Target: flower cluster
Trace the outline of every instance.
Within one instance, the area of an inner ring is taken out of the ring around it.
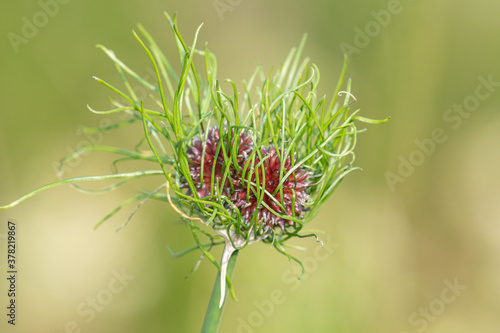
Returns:
[[[255,222],[266,231],[277,226],[284,230],[286,226],[295,223],[286,217],[302,217],[308,197],[307,190],[311,185],[309,182],[310,172],[306,171],[300,166],[293,170],[292,160],[289,155],[282,164],[282,153],[272,145],[265,147],[260,147],[260,154],[256,153],[252,138],[247,131],[240,132],[236,159],[232,157],[230,148],[234,143],[234,131],[230,132],[232,140],[226,134],[221,141],[221,135],[218,127],[212,127],[208,129],[206,137],[202,139],[196,137],[188,147],[187,152],[190,174],[199,197],[204,198],[220,194],[228,199],[232,204],[226,203],[225,207],[233,211],[237,209],[244,222],[249,226]],[[187,182],[183,181],[182,187],[188,187]],[[188,194],[194,195],[189,189]]]

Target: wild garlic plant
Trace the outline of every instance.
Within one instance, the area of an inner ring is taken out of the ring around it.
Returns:
[[[300,261],[285,250],[285,243],[296,237],[316,237],[314,233],[305,229],[346,175],[359,168],[354,166],[354,152],[359,132],[356,122],[376,124],[387,120],[378,121],[358,116],[359,110],[351,111],[351,104],[357,100],[351,93],[351,80],[343,89],[347,63],[346,58],[339,80],[331,98],[318,96],[319,72],[317,67],[301,57],[306,37],[297,48],[292,49],[281,66],[267,73],[259,66],[239,90],[233,80],[218,81],[216,56],[205,47],[197,48],[199,27],[191,43],[187,43],[179,32],[175,16],[164,13],[173,32],[181,69],[177,71],[151,36],[140,24],[134,34],[154,70],[156,82],[142,77],[124,63],[109,49],[99,46],[114,63],[123,81],[122,89],[100,78],[94,78],[114,93],[113,108],[108,111],[97,111],[89,107],[90,111],[102,115],[122,113],[128,118],[106,127],[86,130],[107,131],[126,126],[141,126],[144,134],[134,149],[96,145],[85,146],[62,160],[61,166],[88,151],[106,151],[119,156],[112,166],[132,160],[152,161],[152,169],[133,172],[65,179],[40,188],[2,208],[12,207],[43,190],[59,185],[98,180],[117,179],[121,181],[102,190],[113,190],[130,181],[152,176],[158,178],[158,189],[140,193],[126,201],[97,224],[96,228],[127,205],[138,202],[136,209],[150,198],[168,202],[184,222],[190,226],[195,246],[175,256],[197,249],[220,270],[204,323],[203,332],[216,332],[220,320],[227,282],[232,294],[230,279],[238,251],[255,242],[266,243],[301,265]],[[148,100],[139,100],[131,84],[138,84],[149,92]],[[219,263],[209,251],[215,245],[224,245],[223,257]]]

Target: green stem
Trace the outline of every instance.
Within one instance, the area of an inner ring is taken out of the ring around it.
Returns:
[[[216,279],[210,301],[207,310],[205,318],[202,329],[202,333],[217,333],[225,303],[225,299],[223,305],[219,308],[220,299],[221,295],[221,285],[220,281],[221,275],[219,271]],[[231,279],[234,269],[239,250],[234,251],[229,260],[227,270],[227,276]]]

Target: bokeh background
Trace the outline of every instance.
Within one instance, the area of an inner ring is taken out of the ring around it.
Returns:
[[[30,37],[13,47],[12,33],[22,36],[25,20],[43,22],[44,4],[55,2],[28,0],[0,3],[0,203],[5,204],[35,188],[58,179],[53,168],[59,159],[88,140],[80,130],[80,125],[96,126],[102,118],[87,111],[86,104],[106,110],[110,92],[92,79],[92,74],[117,84],[121,81],[111,62],[94,44],[105,44],[141,74],[150,63],[130,32],[140,21],[168,50],[174,46],[163,12],[178,12],[181,32],[190,41],[198,24],[205,22],[200,37],[218,57],[219,78],[231,78],[237,82],[249,77],[257,59],[268,70],[282,62],[291,47],[298,44],[305,31],[309,36],[304,54],[320,67],[322,93],[333,91],[343,60],[342,44],[356,47],[348,69],[358,106],[366,117],[378,118],[393,117],[389,123],[372,127],[359,138],[356,163],[365,170],[348,176],[314,222],[314,227],[325,231],[321,238],[330,245],[328,253],[311,239],[295,242],[309,250],[293,252],[306,263],[307,273],[300,283],[293,279],[297,267],[263,244],[252,245],[240,254],[234,278],[238,301],[228,300],[220,333],[246,332],[472,332],[495,333],[500,332],[500,113],[500,43],[500,2],[492,0],[388,1],[205,0],[201,1],[60,1],[57,10],[36,32],[26,30]],[[114,231],[129,215],[132,206],[93,232],[94,224],[134,192],[136,184],[115,192],[91,197],[68,187],[55,188],[0,214],[1,282],[1,332],[126,332],[199,332],[217,270],[206,261],[186,280],[198,259],[197,252],[174,260],[166,249],[181,250],[194,244],[189,231],[167,204],[149,201],[120,233]],[[18,321],[15,327],[6,324],[5,235],[8,218],[18,223]],[[85,156],[66,177],[109,173],[108,155],[96,152]],[[103,143],[127,147],[140,132],[119,131],[99,138]],[[395,12],[381,26],[374,17],[383,10]],[[429,144],[435,130],[442,132],[440,143]],[[426,155],[415,141],[426,143]],[[481,78],[495,82],[481,87]],[[122,283],[114,279],[117,274],[126,276]],[[97,299],[96,310],[91,310],[92,299]],[[402,166],[411,159],[416,167]],[[358,35],[369,29],[367,39]]]

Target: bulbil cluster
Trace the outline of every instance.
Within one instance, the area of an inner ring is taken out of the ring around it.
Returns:
[[[306,202],[309,197],[306,190],[311,186],[309,179],[311,173],[304,170],[301,166],[290,172],[293,167],[291,156],[286,157],[282,167],[281,152],[272,145],[255,148],[253,140],[247,131],[240,131],[238,145],[235,150],[231,149],[234,144],[235,136],[234,131],[228,132],[221,138],[221,133],[217,127],[211,127],[204,138],[195,137],[187,149],[187,155],[189,162],[190,175],[199,197],[203,198],[210,197],[213,201],[220,195],[226,198],[224,204],[225,208],[242,217],[244,223],[249,226],[255,223],[265,231],[278,226],[284,230],[287,225],[294,225],[294,222],[286,217],[301,218],[305,210]],[[189,187],[185,178],[181,187]],[[236,158],[230,155],[232,150],[237,152]],[[254,150],[260,148],[260,155]],[[188,190],[188,195],[193,195],[192,191]]]

